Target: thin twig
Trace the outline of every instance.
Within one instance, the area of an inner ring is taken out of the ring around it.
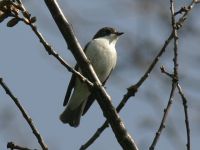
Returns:
[[[172,79],[173,79],[173,74],[170,73],[166,71],[164,66],[162,66],[160,67],[161,73],[163,73]]]
[[[40,32],[38,30],[35,24],[33,23],[31,23],[30,18],[26,18],[26,19],[23,18],[18,18],[20,19],[25,23],[30,26],[32,30],[38,38],[39,39],[41,43],[44,47],[48,54],[53,56],[70,72],[71,72],[77,76],[81,81],[86,83],[90,89],[93,85],[93,83],[91,82],[79,72],[77,71],[66,62],[52,47],[44,38]],[[22,7],[24,12],[27,12],[26,8],[24,6],[21,1],[22,0],[18,0]],[[28,24],[26,20],[27,19],[29,19],[29,20]],[[17,17],[19,16],[14,16]]]
[[[164,110],[164,112],[160,125],[158,129],[151,145],[149,149],[152,150],[154,150],[157,143],[163,130],[165,127],[165,123],[171,107],[172,105],[174,94],[176,87],[176,86],[178,82],[178,50],[178,38],[176,25],[175,16],[174,5],[174,1],[172,0],[170,0],[170,6],[171,16],[172,28],[174,43],[174,56],[173,60],[174,64],[174,70],[173,75],[170,74],[165,71],[164,67],[161,67],[161,71],[167,75],[170,76],[172,76],[172,86],[170,94],[170,97],[167,106]]]
[[[184,109],[185,121],[186,128],[187,138],[187,145],[186,143],[187,150],[190,150],[191,149],[190,146],[191,148],[190,143],[190,128],[189,119],[188,110],[187,99],[184,94],[180,85],[178,84],[177,83],[177,87],[180,95],[182,99]]]
[[[184,95],[178,82],[179,82],[178,67],[179,66],[178,63],[178,35],[177,28],[175,20],[175,15],[174,4],[173,0],[170,0],[171,4],[171,12],[172,20],[172,24],[174,35],[174,60],[173,58],[174,64],[174,73],[173,82],[178,83],[176,84],[179,91],[179,95],[180,94],[182,98],[184,111],[185,121],[187,136],[187,145],[186,143],[187,150],[190,150],[190,133],[189,122],[187,108],[187,100]],[[188,10],[192,8],[191,5],[190,5],[186,11],[184,15],[188,14],[187,13]],[[194,0],[193,1],[191,4],[196,3]]]
[[[172,0],[170,0],[171,8],[170,6],[171,14],[172,25],[173,31],[174,47],[174,60],[173,58],[174,66],[174,76],[173,80],[174,82],[178,82],[179,78],[178,71],[178,34],[176,25],[175,14],[174,5],[174,1]]]
[[[8,142],[7,147],[8,148],[12,150],[35,150],[37,149],[32,149],[25,147],[24,147],[17,145],[13,142]]]
[[[71,72],[77,76],[81,81],[86,83],[90,88],[93,87],[93,83],[91,82],[79,72],[77,71],[68,64],[54,49],[47,43],[42,35],[38,30],[36,26],[34,24],[30,24],[30,28],[31,27],[33,31],[37,36],[40,40],[40,41],[45,48],[46,50],[49,54],[49,55],[53,55],[69,72]]]
[[[176,85],[177,84],[173,82],[170,94],[169,100],[167,106],[164,110],[164,113],[162,118],[161,123],[158,130],[157,129],[156,136],[154,138],[152,143],[149,149],[150,150],[154,150],[156,145],[158,141],[162,131],[165,127],[165,123],[169,112],[172,104],[175,90]]]
[[[176,85],[178,89],[179,93],[179,94],[181,97],[183,105],[184,110],[185,122],[186,127],[187,139],[187,145],[186,143],[187,150],[190,150],[190,127],[189,121],[188,108],[188,104],[187,106],[188,101],[184,94],[184,93],[179,83],[176,84],[178,85]],[[163,67],[165,66],[161,67],[161,72],[163,73],[172,79],[173,79],[173,75],[167,72],[165,68]]]
[[[3,82],[3,78],[0,77],[0,85],[2,86],[6,93],[7,94],[9,95],[16,105],[21,112],[23,116],[32,130],[33,134],[34,134],[43,150],[48,150],[48,148],[44,141],[42,137],[33,123],[32,119],[31,118],[27,113],[23,107],[20,103],[19,101],[10,90],[7,85]]]
[[[172,78],[172,90],[175,90],[175,84],[179,91],[180,96],[181,95],[183,103],[185,116],[185,120],[187,135],[187,150],[190,150],[190,133],[189,122],[187,108],[187,100],[184,95],[179,84],[178,83],[179,78],[178,73],[178,35],[177,30],[179,27],[180,26],[176,26],[183,20],[185,20],[180,18],[177,24],[175,21],[175,15],[178,13],[175,13],[174,8],[174,1],[172,0],[170,0],[170,6],[172,21],[173,32],[174,44],[174,60],[173,58],[174,66],[174,71],[173,75],[165,71],[164,67],[161,67],[161,72],[166,74],[168,76]],[[150,150],[154,150],[156,144],[158,140],[161,133],[161,130],[159,130],[164,128],[164,126],[162,126],[164,120],[162,120],[161,123],[161,125],[156,135],[150,148]],[[188,9],[184,9],[185,14],[181,17],[184,18],[188,13],[187,11],[191,10],[192,6],[194,2],[194,0],[188,7]],[[168,111],[168,109],[166,110],[165,108],[165,111]],[[178,11],[181,12],[181,11],[182,10]],[[164,118],[165,114],[163,117]]]
[[[189,13],[195,5],[196,4],[198,4],[198,1],[196,0],[192,0],[190,4],[187,6],[185,6],[186,10],[185,8],[184,13],[182,16],[183,17],[180,17],[176,24],[177,31],[180,27],[182,27],[183,24],[187,18],[187,17]]]

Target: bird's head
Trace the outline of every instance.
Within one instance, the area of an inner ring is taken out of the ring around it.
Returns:
[[[94,35],[93,39],[104,38],[108,40],[110,42],[108,43],[112,43],[115,44],[119,36],[123,34],[123,32],[119,32],[115,29],[110,27],[105,27],[101,29],[95,34],[95,37]]]

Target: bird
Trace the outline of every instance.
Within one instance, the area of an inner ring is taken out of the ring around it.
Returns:
[[[101,81],[102,85],[105,85],[105,83],[109,77],[114,68],[115,68],[117,60],[117,53],[115,47],[116,43],[118,39],[123,33],[124,32],[119,32],[115,29],[111,27],[103,27],[96,33],[91,41],[87,43],[84,49],[84,51],[100,81]],[[81,116],[85,114],[88,110],[94,101],[95,97],[94,93],[91,93],[86,84],[86,83],[81,82],[81,80],[74,74],[72,74],[71,80],[70,80],[65,97],[63,104],[63,106],[66,106],[65,110],[61,113],[60,118],[61,122],[65,123],[63,124],[68,124],[73,127],[78,127],[80,123]],[[78,71],[82,73],[80,68],[77,64],[74,69]]]

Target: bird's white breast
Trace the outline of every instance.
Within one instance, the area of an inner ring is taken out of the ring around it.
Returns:
[[[106,80],[110,73],[113,68],[115,67],[117,58],[117,54],[115,48],[115,46],[117,38],[111,41],[110,43],[109,36],[107,40],[104,36],[104,38],[93,39],[88,45],[85,51],[85,52],[93,67],[97,75],[101,82],[103,82]],[[88,89],[86,84],[84,84],[77,78],[72,96],[68,105],[69,105],[70,109],[74,109],[78,107],[84,100],[86,100],[90,93],[89,89]]]
[[[95,71],[101,82],[105,81],[108,76],[109,75],[111,70],[115,67],[117,58],[117,55],[115,47],[115,42],[111,43],[106,39],[104,38],[97,38],[99,39],[95,39],[90,42],[86,50],[86,54],[92,65]]]

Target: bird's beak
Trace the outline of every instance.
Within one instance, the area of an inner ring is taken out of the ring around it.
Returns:
[[[117,32],[115,33],[118,37],[119,36],[123,34],[125,33],[122,32]]]

